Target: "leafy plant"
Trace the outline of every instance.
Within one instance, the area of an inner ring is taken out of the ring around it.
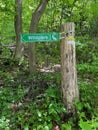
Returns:
[[[5,118],[3,115],[2,118],[0,120],[0,129],[5,130],[10,130],[9,124],[10,120]]]
[[[80,119],[79,124],[80,128],[83,130],[88,130],[86,129],[91,130],[96,130],[98,127],[98,117],[94,117],[93,119],[92,117],[92,120],[83,121],[83,119]]]

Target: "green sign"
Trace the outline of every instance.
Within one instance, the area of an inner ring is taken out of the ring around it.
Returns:
[[[60,34],[58,33],[37,33],[33,34],[22,34],[21,37],[21,42],[55,42],[60,40]]]

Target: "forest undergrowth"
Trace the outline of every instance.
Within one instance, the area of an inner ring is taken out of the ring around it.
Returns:
[[[34,74],[30,75],[29,72],[28,63],[27,59],[23,60],[21,64],[19,64],[20,59],[16,59],[11,56],[12,54],[11,50],[5,47],[1,46],[0,47],[0,129],[3,130],[97,130],[98,128],[98,52],[97,54],[98,47],[97,42],[91,41],[91,40],[85,42],[78,38],[76,43],[77,61],[77,65],[78,83],[80,94],[80,101],[73,104],[76,106],[76,114],[74,115],[67,115],[66,106],[65,107],[62,101],[60,89],[61,85],[61,76],[60,72],[54,73],[48,73],[36,71]],[[53,56],[51,59],[53,60]]]

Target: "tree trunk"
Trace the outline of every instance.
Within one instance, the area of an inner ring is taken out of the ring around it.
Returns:
[[[15,57],[20,58],[22,56],[23,50],[23,46],[20,40],[20,38],[22,31],[22,0],[15,0],[15,24],[14,22],[15,26],[16,40],[16,46],[15,53]]]
[[[36,33],[37,27],[40,19],[43,14],[47,4],[49,0],[41,0],[40,3],[33,14],[32,13],[31,25],[30,23],[30,28],[29,32],[32,33]],[[35,43],[29,43],[28,47],[29,49],[29,61],[30,73],[34,72],[36,68],[35,61]]]
[[[63,33],[64,35],[62,36],[67,38],[63,38],[61,42],[61,67],[62,71],[61,69],[62,79],[62,88],[61,86],[62,93],[62,97],[63,101],[66,106],[68,113],[73,113],[74,115],[75,111],[75,107],[74,104],[73,104],[75,100],[79,100],[79,93],[77,84],[77,80],[76,65],[76,58],[75,49],[74,32],[74,23],[68,23],[64,25],[63,26],[62,24],[61,31],[65,33]]]

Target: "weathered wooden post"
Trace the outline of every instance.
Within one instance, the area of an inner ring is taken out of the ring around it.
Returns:
[[[74,35],[75,27],[74,23],[70,22],[71,23],[67,23],[61,26],[62,37],[63,37],[61,41],[61,67],[62,83],[61,89],[62,93],[62,97],[63,101],[66,106],[68,114],[69,113],[73,113],[74,115],[75,111],[75,107],[73,103],[74,103],[75,99],[78,100],[79,100],[79,93],[77,84],[77,80],[76,65],[76,59],[75,48],[75,44]]]

